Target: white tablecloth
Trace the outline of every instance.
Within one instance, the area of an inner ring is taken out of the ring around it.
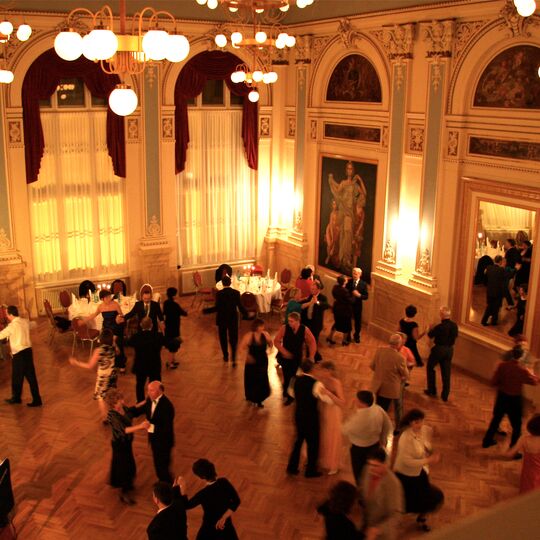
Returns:
[[[267,313],[271,311],[271,303],[273,299],[281,299],[281,286],[278,280],[263,277],[255,276],[253,277],[242,277],[238,280],[235,276],[232,281],[231,287],[239,291],[240,293],[249,292],[254,294],[258,305],[258,309],[260,313]],[[218,290],[224,289],[221,281],[215,285]]]
[[[77,317],[86,317],[95,313],[96,310],[101,301],[96,302],[91,300],[89,303],[87,299],[77,299],[72,294],[72,303],[68,309],[68,316],[70,320]],[[128,313],[134,306],[137,300],[135,296],[122,296],[119,302],[123,314]],[[101,314],[87,323],[90,328],[101,330],[103,321],[102,315]]]

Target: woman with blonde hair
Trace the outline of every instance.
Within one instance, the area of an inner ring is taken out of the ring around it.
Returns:
[[[336,474],[339,469],[342,451],[342,433],[341,429],[342,417],[342,407],[345,403],[342,383],[338,376],[334,363],[329,361],[324,361],[320,364],[318,377],[324,386],[321,390],[321,393],[330,399],[320,400],[320,449],[319,460],[321,468],[326,469],[329,475]]]

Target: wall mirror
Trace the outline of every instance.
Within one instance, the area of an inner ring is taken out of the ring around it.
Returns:
[[[463,330],[498,344],[503,348],[509,347],[512,341],[512,334],[521,333],[526,335],[531,345],[531,351],[540,351],[540,334],[533,329],[540,323],[539,267],[539,254],[540,191],[481,179],[463,178],[461,196],[459,234],[454,265],[455,295],[453,304],[459,323]]]
[[[473,268],[473,276],[470,292],[468,315],[469,322],[481,325],[490,330],[506,336],[511,336],[523,333],[526,321],[528,291],[531,286],[531,264],[534,248],[534,240],[536,236],[536,212],[530,209],[487,201],[478,200],[476,227],[472,241],[474,245]]]

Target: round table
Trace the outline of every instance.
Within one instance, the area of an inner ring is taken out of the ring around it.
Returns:
[[[259,313],[267,313],[271,311],[271,302],[275,299],[281,299],[281,286],[279,281],[269,278],[258,276],[249,277],[245,276],[238,278],[234,276],[232,280],[231,287],[237,290],[242,294],[248,292],[254,294],[258,305],[258,309]],[[222,290],[223,286],[220,280],[216,285],[217,290]]]

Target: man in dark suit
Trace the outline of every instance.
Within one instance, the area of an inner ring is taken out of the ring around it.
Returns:
[[[355,343],[360,343],[360,339],[362,316],[362,305],[363,301],[368,299],[368,295],[367,284],[361,279],[362,271],[360,268],[353,268],[352,273],[352,278],[347,283],[346,287],[353,298],[354,337]]]
[[[169,469],[171,458],[171,452],[174,445],[174,429],[173,425],[175,413],[174,407],[172,403],[164,394],[164,387],[160,381],[153,381],[148,384],[147,392],[148,396],[145,402],[137,404],[137,414],[145,414],[150,424],[148,431],[149,435],[149,440],[152,451],[155,470],[158,478],[162,481],[172,483],[172,476]]]
[[[232,361],[232,365],[236,367],[236,352],[238,340],[238,310],[242,313],[243,317],[247,318],[248,314],[246,310],[241,303],[240,292],[231,288],[231,281],[230,277],[226,276],[222,279],[223,289],[217,292],[216,297],[216,323],[218,327],[219,337],[224,362],[228,362],[229,356],[227,337],[231,346]]]
[[[486,279],[486,295],[487,305],[481,321],[482,325],[487,326],[489,317],[491,317],[491,325],[497,325],[499,312],[505,294],[506,280],[506,272],[504,268],[504,260],[502,256],[498,255],[494,259],[494,264],[487,267],[485,271]]]
[[[322,360],[321,356],[318,349],[318,338],[323,328],[324,318],[324,311],[330,307],[326,296],[320,293],[320,285],[317,281],[313,281],[310,286],[311,290],[311,294],[306,299],[301,302],[301,304],[307,304],[307,308],[302,309],[301,315],[302,323],[310,329],[314,337],[317,344],[317,351],[315,354],[315,361],[318,362]]]
[[[153,485],[153,500],[158,509],[156,514],[147,528],[148,540],[187,540],[187,519],[185,507],[185,501],[186,497],[181,494],[178,486],[171,487],[169,483],[160,481]]]
[[[148,317],[152,320],[153,326],[153,331],[157,331],[163,328],[163,314],[160,306],[158,302],[152,300],[152,289],[148,286],[147,288],[143,287],[141,290],[141,300],[136,302],[131,311],[123,316],[123,320],[126,321],[135,316],[139,319],[139,329],[140,327],[140,322],[144,317]]]
[[[318,401],[320,399],[331,402],[324,387],[312,374],[314,363],[310,360],[304,360],[301,365],[302,373],[297,376],[293,387],[296,401],[295,420],[297,434],[293,449],[290,456],[287,468],[287,474],[295,475],[299,473],[299,463],[301,450],[304,440],[307,445],[307,462],[305,476],[309,478],[322,476],[317,467],[319,452],[319,435],[320,431]]]

